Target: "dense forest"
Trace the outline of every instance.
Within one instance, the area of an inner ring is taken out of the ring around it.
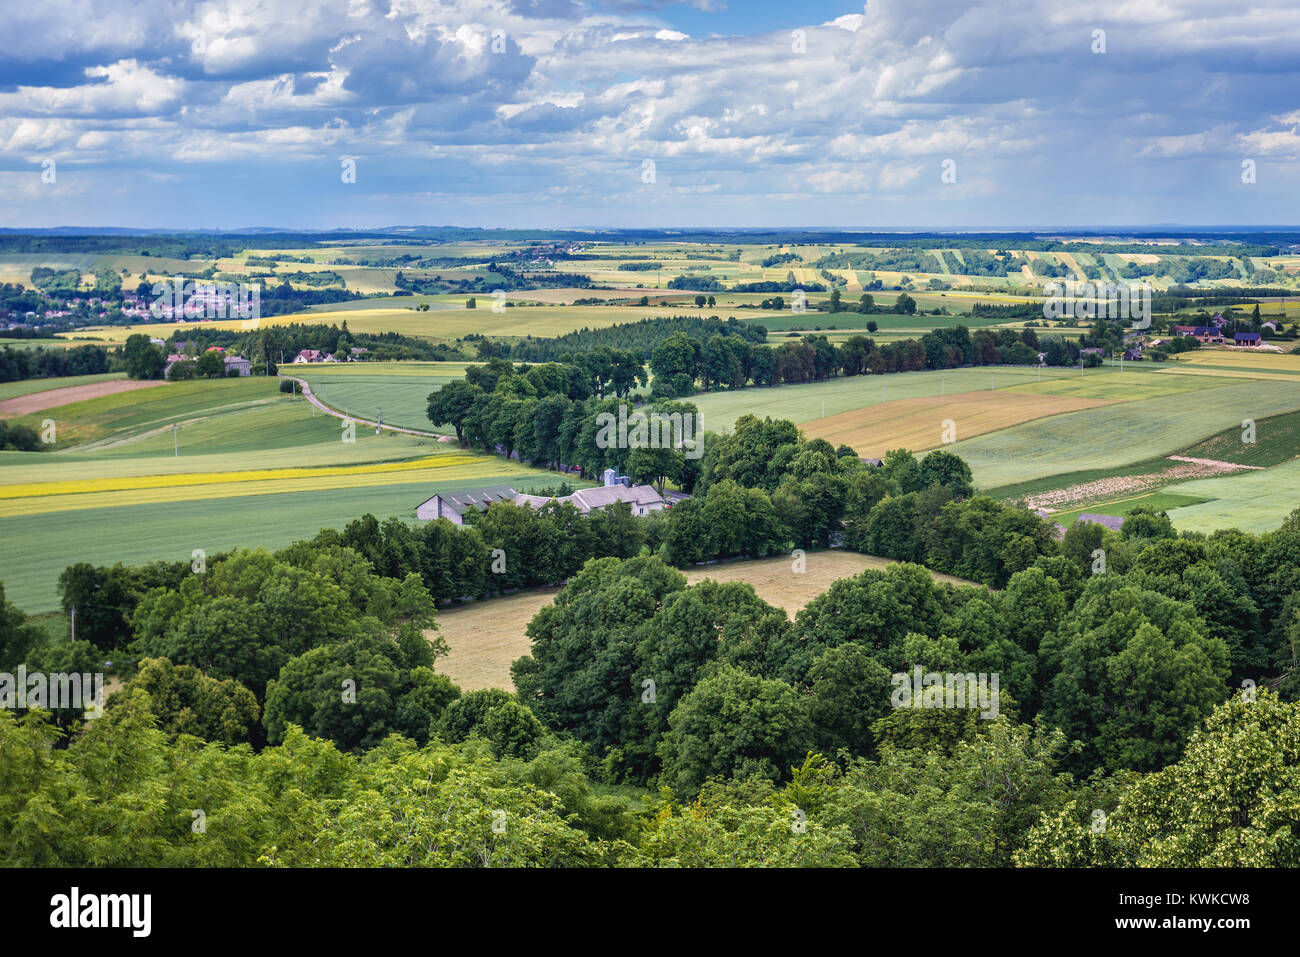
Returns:
[[[58,584],[65,610],[77,607],[77,642],[56,641],[9,603],[0,603],[0,669],[91,672],[110,659],[124,682],[98,721],[63,712],[0,713],[0,831],[11,863],[93,865],[719,865],[931,866],[1224,865],[1295,866],[1300,860],[1292,803],[1300,741],[1295,664],[1300,652],[1300,512],[1270,534],[1177,534],[1164,514],[1137,508],[1119,531],[1078,523],[1059,542],[1038,515],[971,494],[969,467],[952,453],[892,451],[878,468],[780,421],[743,417],[732,435],[709,437],[690,500],[641,519],[622,506],[586,515],[560,502],[535,510],[498,502],[463,525],[360,519],[275,552],[242,549],[195,564],[67,568]],[[564,587],[528,626],[533,652],[513,664],[516,691],[462,691],[436,670],[446,647],[435,631],[439,604],[559,582]],[[791,620],[742,582],[688,584],[676,567],[716,558],[786,554],[796,575],[812,550],[838,543],[900,562],[838,581]],[[994,714],[956,706],[900,706],[893,688],[915,671],[1001,678]],[[937,582],[929,572],[944,571],[972,584]]]

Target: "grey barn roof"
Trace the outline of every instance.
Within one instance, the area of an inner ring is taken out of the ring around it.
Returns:
[[[499,501],[513,501],[517,494],[513,488],[503,485],[498,485],[478,489],[474,489],[456,493],[438,493],[442,500],[455,512],[462,515],[471,507],[482,510],[492,503]]]

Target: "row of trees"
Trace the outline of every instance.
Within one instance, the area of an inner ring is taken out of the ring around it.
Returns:
[[[0,348],[0,382],[18,381],[35,378],[100,374],[110,371],[108,350],[98,346],[78,346],[66,349],[51,349],[45,348],[17,349],[6,345]]]
[[[1057,336],[1047,337],[1041,343],[1034,329],[978,329],[972,334],[964,325],[937,329],[917,339],[908,339],[878,344],[867,336],[853,336],[839,346],[822,335],[809,334],[775,346],[755,345],[740,337],[715,335],[703,340],[678,332],[662,340],[650,354],[649,367],[653,375],[652,396],[689,396],[699,387],[706,390],[823,381],[836,377],[954,368],[959,366],[1001,364],[1038,365],[1040,349],[1045,351],[1047,365],[1069,365],[1078,360],[1078,346]]]

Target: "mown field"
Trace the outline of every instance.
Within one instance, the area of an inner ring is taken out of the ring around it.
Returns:
[[[741,414],[796,420],[805,434],[852,446],[861,456],[880,457],[891,448],[905,447],[919,453],[943,445],[968,460],[977,486],[1006,501],[1061,494],[1056,519],[1070,521],[1081,511],[1121,514],[1136,503],[1177,510],[1175,520],[1203,526],[1212,520],[1215,495],[1230,496],[1236,482],[1249,482],[1240,502],[1223,507],[1222,518],[1266,524],[1300,506],[1300,487],[1280,486],[1245,470],[1207,480],[1207,469],[1166,458],[1172,455],[1271,469],[1300,455],[1300,385],[1289,371],[1300,366],[1300,357],[1224,354],[1217,364],[1131,363],[1088,369],[985,368],[847,378],[818,383],[708,394],[693,397],[709,430],[729,430]],[[1258,440],[1252,446],[1241,443],[1242,422],[1255,421]],[[958,441],[944,445],[944,421],[951,420]],[[1271,492],[1267,510],[1259,508]]]
[[[1077,370],[1007,366],[841,378],[824,382],[761,387],[701,394],[691,397],[702,415],[706,428],[712,431],[730,431],[739,417],[745,414],[809,423],[822,417],[823,405],[826,417],[874,407],[886,402],[944,396],[1006,388],[1019,384],[1080,375]],[[1106,374],[1103,370],[1089,370],[1085,375]]]
[[[836,446],[845,444],[855,449],[860,456],[882,458],[890,449],[905,448],[918,452],[933,449],[960,438],[992,432],[1025,422],[1103,405],[1107,400],[1061,396],[1034,396],[1002,390],[968,392],[956,395],[897,400],[876,407],[871,415],[857,410],[799,424],[806,436],[826,439]]]
[[[107,373],[93,375],[39,378],[0,383],[0,401],[41,392],[70,387],[87,385],[105,381],[125,379],[125,373]]]

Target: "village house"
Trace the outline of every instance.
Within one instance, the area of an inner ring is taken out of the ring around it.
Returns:
[[[1175,327],[1175,333],[1180,336],[1193,336],[1204,344],[1219,343],[1224,342],[1224,335],[1218,327],[1212,326],[1186,326],[1180,325]]]
[[[249,376],[251,373],[251,363],[249,359],[234,355],[228,355],[224,357],[225,371],[227,377],[236,372],[239,376]]]
[[[178,362],[190,361],[190,357],[182,353],[176,353],[167,355],[162,377],[169,380],[171,368]]]
[[[321,350],[311,350],[305,349],[298,352],[292,362],[297,363],[336,362],[333,356]]]

